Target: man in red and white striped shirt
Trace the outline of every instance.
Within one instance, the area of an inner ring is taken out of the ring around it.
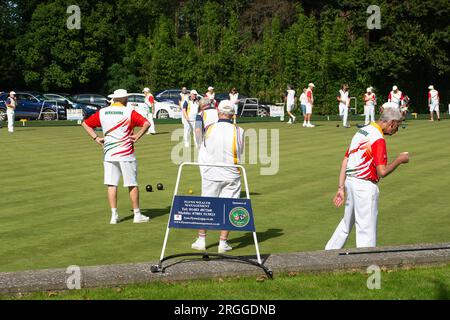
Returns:
[[[377,184],[380,179],[389,176],[398,166],[409,162],[409,154],[405,152],[399,155],[396,160],[388,164],[386,145],[384,135],[394,135],[401,124],[403,117],[399,109],[390,107],[385,105],[383,113],[380,120],[362,128],[356,133],[346,154],[342,164],[339,180],[339,187],[334,200],[335,207],[339,207],[346,203],[344,217],[326,246],[326,250],[335,250],[343,248],[355,223],[356,225],[356,242],[358,248],[371,247],[376,247],[379,189]]]
[[[396,85],[394,85],[392,91],[389,93],[388,98],[388,102],[395,103],[399,106],[399,108],[401,107],[403,103],[404,97],[403,93],[400,91]]]
[[[433,85],[430,85],[429,88],[428,99],[428,103],[430,110],[430,121],[434,121],[434,112],[436,112],[437,117],[438,121],[440,121],[440,117],[439,104],[440,100],[439,96],[439,92],[435,89]]]
[[[81,124],[94,141],[103,147],[104,151],[104,175],[105,183],[108,187],[108,196],[112,214],[111,220],[110,224],[116,224],[120,222],[117,207],[117,190],[121,176],[123,177],[124,186],[129,188],[130,197],[134,212],[134,223],[144,223],[149,221],[149,218],[142,215],[139,206],[139,191],[137,179],[137,164],[134,149],[135,144],[147,131],[150,127],[149,121],[136,112],[126,107],[128,94],[126,90],[115,90],[114,94],[109,96],[114,102],[110,107],[104,108]],[[100,138],[93,129],[102,127],[104,137]],[[134,127],[141,127],[141,129],[136,135],[134,132]]]

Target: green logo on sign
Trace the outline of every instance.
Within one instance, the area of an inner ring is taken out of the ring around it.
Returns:
[[[249,224],[250,220],[250,215],[248,211],[244,208],[235,208],[230,212],[229,219],[231,223],[234,227],[240,228],[244,228],[245,227]]]

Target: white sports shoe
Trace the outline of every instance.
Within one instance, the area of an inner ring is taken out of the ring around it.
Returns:
[[[307,127],[307,124],[305,123],[303,123],[303,127]]]
[[[204,239],[197,238],[196,242],[193,243],[191,247],[192,249],[200,251],[206,251],[206,243]]]
[[[294,115],[292,123],[294,124],[296,120],[296,117]]]
[[[119,223],[120,222],[120,218],[118,214],[114,215],[112,215],[110,223],[111,225],[115,225]]]
[[[292,124],[292,119],[291,119],[286,123],[288,124]]]
[[[218,249],[218,253],[221,254],[223,254],[229,251],[233,250],[233,249],[227,242],[223,245],[219,245]]]
[[[315,126],[316,125],[308,124],[307,127],[310,128],[314,128]]]
[[[150,221],[150,218],[142,215],[141,214],[139,215],[135,215],[134,218],[134,222],[135,224],[146,223]]]

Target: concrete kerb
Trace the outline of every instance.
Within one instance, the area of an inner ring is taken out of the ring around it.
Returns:
[[[266,260],[265,265],[269,267],[274,271],[276,280],[276,274],[294,272],[300,273],[309,272],[364,271],[371,265],[376,265],[381,268],[392,269],[425,265],[437,265],[450,264],[450,243],[438,244],[412,245],[406,246],[347,250],[324,252],[326,251],[268,255],[262,257]],[[150,270],[152,263],[142,263],[86,267],[81,267],[81,288],[111,287],[138,284],[144,284],[156,281],[177,281],[225,277],[265,275],[261,269],[238,261],[212,259],[210,262],[199,259],[169,261],[164,264],[165,272],[161,274],[153,274]],[[52,269],[46,270],[0,273],[0,294],[11,294],[68,290],[67,281],[70,275],[66,273],[67,269]]]

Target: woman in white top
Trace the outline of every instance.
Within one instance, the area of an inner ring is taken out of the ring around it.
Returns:
[[[237,114],[238,114],[239,100],[239,94],[236,88],[232,88],[229,95],[229,102],[230,100],[233,104],[234,108],[234,113],[233,120],[234,124],[236,124]]]

